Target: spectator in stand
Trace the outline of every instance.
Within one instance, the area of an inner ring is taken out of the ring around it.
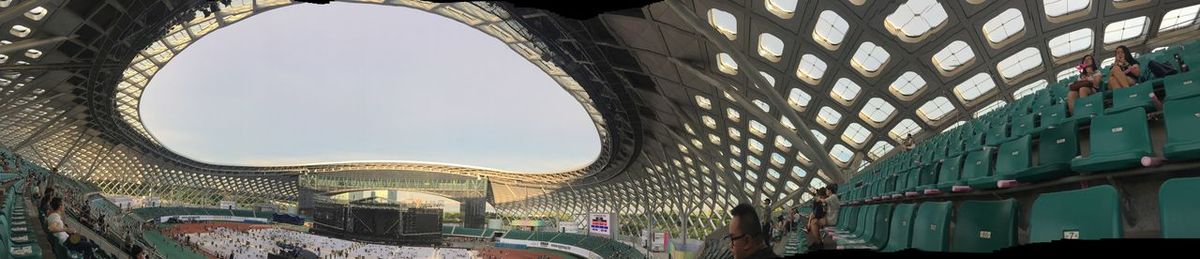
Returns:
[[[732,218],[728,227],[728,234],[726,237],[730,243],[730,249],[735,259],[779,258],[771,250],[766,241],[768,233],[761,231],[759,223],[760,221],[758,214],[752,206],[748,204],[740,204],[730,211]]]
[[[1109,74],[1108,83],[1110,90],[1114,90],[1129,87],[1137,84],[1141,75],[1139,63],[1133,56],[1128,47],[1122,45],[1115,48],[1115,60]]]
[[[38,206],[39,210],[44,214],[48,214],[51,209],[49,206],[50,199],[54,198],[55,189],[51,187],[47,187],[44,194],[42,196]]]
[[[1076,67],[1080,75],[1078,80],[1068,86],[1069,90],[1067,98],[1067,108],[1070,114],[1073,114],[1074,104],[1077,99],[1088,96],[1093,93],[1097,92],[1100,85],[1101,74],[1098,66],[1093,56],[1089,54],[1084,56],[1080,63]]]

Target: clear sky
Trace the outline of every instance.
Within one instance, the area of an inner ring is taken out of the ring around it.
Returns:
[[[213,32],[186,49],[155,76],[143,96],[140,109],[146,127],[158,140],[175,152],[203,162],[233,165],[273,165],[361,160],[400,160],[439,162],[522,171],[549,172],[579,168],[593,161],[599,153],[599,136],[582,106],[551,78],[494,37],[446,17],[409,8],[359,4],[335,3],[327,5],[300,4],[266,12]]]

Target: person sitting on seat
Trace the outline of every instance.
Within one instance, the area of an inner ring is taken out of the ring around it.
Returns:
[[[1129,87],[1137,84],[1141,74],[1139,64],[1127,47],[1123,45],[1116,47],[1115,54],[1115,60],[1110,72],[1108,80],[1108,85],[1111,90],[1114,90]]]
[[[1076,82],[1069,84],[1069,91],[1067,97],[1067,107],[1069,114],[1073,114],[1074,104],[1077,99],[1088,96],[1093,93],[1098,92],[1101,76],[1099,72],[1097,63],[1092,55],[1089,54],[1084,56],[1080,63],[1075,67],[1079,72],[1079,78]]]
[[[64,209],[63,199],[56,197],[49,202],[50,210],[46,217],[47,229],[54,238],[53,242],[61,243],[68,249],[82,254],[84,258],[92,258],[94,245],[89,241],[82,238],[75,229],[66,226],[63,219]]]
[[[812,200],[812,214],[809,218],[806,225],[806,233],[808,236],[809,250],[816,250],[823,247],[823,242],[820,237],[819,232],[826,217],[826,204],[824,200],[827,196],[826,188],[823,187],[817,190],[818,197]]]
[[[51,208],[50,208],[49,204],[52,198],[54,198],[55,190],[51,187],[46,187],[44,193],[41,198],[39,202],[38,207],[41,213],[46,214],[50,213]]]

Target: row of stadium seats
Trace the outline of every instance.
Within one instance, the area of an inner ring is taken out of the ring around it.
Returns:
[[[20,196],[25,195],[23,188],[26,180],[18,177],[5,180],[2,201],[0,209],[0,249],[5,252],[0,253],[0,259],[7,259],[42,258],[42,249],[37,243],[36,235],[27,218],[28,212],[25,203]]]
[[[1157,83],[1163,83],[1168,92],[1162,111],[1166,140],[1161,146],[1163,156],[1170,161],[1184,161],[1200,158],[1200,106],[1200,95],[1187,95],[1183,93],[1200,94],[1200,70],[1174,75],[1115,91],[1112,107],[1104,108],[1104,95],[1096,94],[1077,101],[1075,115],[1068,116],[1063,99],[1066,81],[1020,99],[1016,102],[931,138],[907,152],[901,152],[883,159],[849,182],[855,185],[866,184],[867,188],[856,189],[843,195],[850,201],[883,199],[930,194],[1011,187],[1018,183],[1034,183],[1056,179],[1075,174],[1090,174],[1124,170],[1141,166],[1143,157],[1156,156],[1147,115],[1160,115],[1156,112],[1147,113],[1147,108],[1156,109],[1149,96]],[[1080,129],[1086,129],[1089,141],[1081,151]]]
[[[1108,176],[1122,171],[1126,175],[1154,172],[1142,166],[1155,166],[1160,157],[1182,169],[1193,166],[1200,157],[1200,104],[1200,70],[1156,78],[1144,67],[1142,83],[1131,87],[1098,93],[1081,98],[1074,103],[1074,115],[1068,113],[1066,98],[1068,85],[1073,79],[1063,80],[926,140],[908,150],[899,151],[881,159],[849,179],[839,193],[845,203],[837,226],[826,230],[845,248],[871,248],[894,251],[910,248],[933,251],[987,252],[1017,244],[1016,215],[1028,215],[1028,242],[1043,242],[1060,239],[1122,238],[1117,191],[1111,186],[1100,186],[1079,190],[1039,194],[1027,214],[1017,214],[1017,200],[947,200],[944,193],[965,193],[998,190],[1022,186],[1031,191],[1040,183],[1061,184]],[[1200,225],[1180,220],[1200,216],[1200,209],[1183,203],[1184,197],[1195,197],[1200,178],[1167,179],[1159,189],[1161,237],[1200,237]],[[1143,68],[1150,60],[1161,61],[1179,54],[1189,63],[1200,62],[1200,40],[1139,56]]]
[[[833,236],[841,248],[865,248],[893,252],[911,248],[926,251],[977,252],[991,252],[1018,244],[1017,218],[1019,207],[1015,199],[1000,200],[966,200],[953,207],[952,201],[936,202],[862,205],[842,208],[837,228],[826,228],[826,234]],[[1034,202],[1030,212],[1028,239],[1030,243],[1047,242],[1064,239],[1122,238],[1122,226],[1118,191],[1110,185],[1103,185],[1084,189],[1041,194]],[[1161,235],[1165,238],[1200,238],[1200,223],[1193,219],[1200,218],[1200,207],[1194,206],[1193,198],[1200,194],[1200,177],[1170,179],[1162,185],[1159,191]]]

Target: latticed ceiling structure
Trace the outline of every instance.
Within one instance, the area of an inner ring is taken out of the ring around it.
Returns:
[[[0,0],[0,141],[25,159],[93,184],[106,193],[155,196],[204,204],[224,200],[289,203],[296,199],[298,175],[367,170],[434,172],[488,178],[498,210],[509,216],[560,216],[594,211],[621,212],[628,232],[651,224],[677,232],[687,226],[695,237],[724,224],[727,210],[740,202],[757,203],[771,197],[776,207],[794,207],[812,198],[813,190],[845,179],[910,141],[917,142],[1075,74],[1074,64],[1087,53],[1109,63],[1115,46],[1124,45],[1139,53],[1198,36],[1200,3],[1184,0],[904,1],[670,0],[581,20],[567,19],[547,11],[487,2],[436,3],[401,0],[349,1],[389,8],[415,8],[454,19],[495,37],[551,76],[581,103],[595,124],[602,144],[599,158],[589,166],[565,172],[533,174],[457,165],[412,162],[352,163],[263,167],[215,165],[192,160],[169,151],[143,127],[138,111],[141,94],[158,70],[192,43],[217,30],[263,12],[296,4],[285,0]]]

